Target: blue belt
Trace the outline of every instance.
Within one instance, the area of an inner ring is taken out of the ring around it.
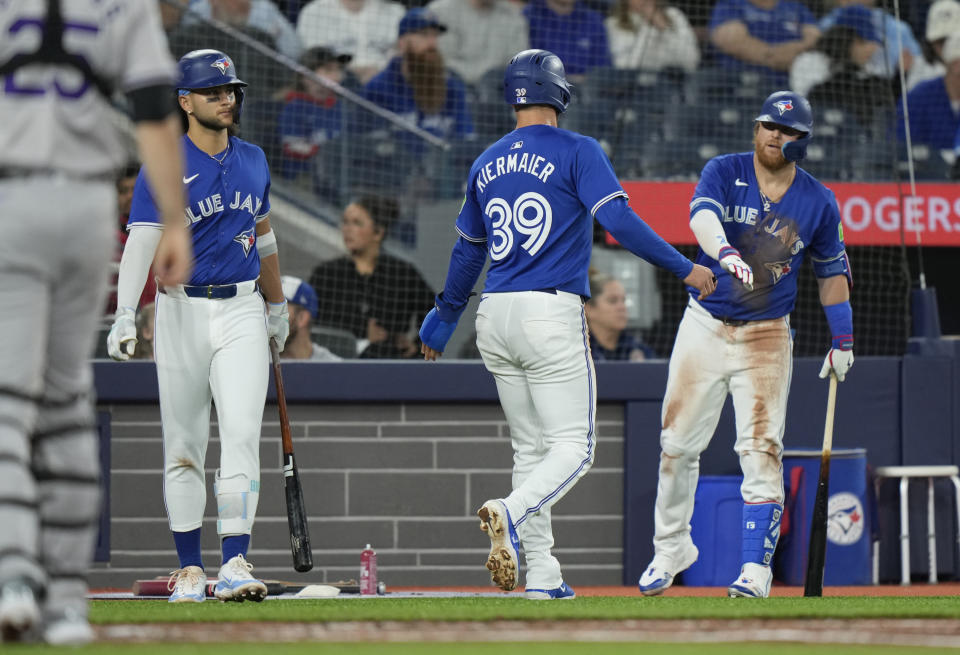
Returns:
[[[238,290],[236,284],[228,284],[226,285],[219,285],[197,286],[183,285],[183,290],[186,296],[194,298],[223,299],[235,297]],[[168,292],[161,286],[159,291],[165,294]]]
[[[554,295],[557,295],[558,290],[554,288],[546,288],[542,289],[535,289],[531,291],[537,292],[546,293]],[[583,295],[579,295],[582,302],[586,302],[590,299]]]

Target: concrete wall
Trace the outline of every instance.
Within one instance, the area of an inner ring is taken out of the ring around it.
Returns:
[[[314,571],[299,575],[292,570],[281,468],[280,428],[275,404],[265,409],[261,447],[262,491],[249,559],[260,577],[289,580],[333,581],[358,577],[360,552],[368,541],[378,552],[379,578],[389,585],[487,585],[490,579],[484,565],[489,543],[474,514],[486,499],[509,493],[512,451],[505,419],[497,404],[358,403],[288,406],[297,463],[305,492],[314,557]],[[90,579],[93,587],[129,587],[134,579],[164,575],[178,566],[162,500],[162,448],[158,406],[151,404],[101,404],[111,417],[111,561],[97,565]],[[598,410],[599,447],[594,468],[560,504],[554,518],[557,551],[570,584],[619,584],[622,576],[623,412],[619,404],[606,404]],[[205,565],[215,575],[219,560],[212,481],[221,448],[214,414],[206,468],[210,496],[202,533]]]

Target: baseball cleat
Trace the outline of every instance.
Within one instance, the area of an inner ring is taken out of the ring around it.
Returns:
[[[222,601],[232,601],[241,602],[245,600],[260,602],[267,596],[267,588],[264,583],[252,577],[250,573],[254,566],[246,561],[242,554],[238,554],[222,565],[218,574],[218,580],[213,594]]]
[[[28,632],[39,623],[40,613],[33,590],[30,586],[21,581],[12,581],[3,586],[0,596],[0,635],[3,643],[22,641]]]
[[[478,510],[477,514],[481,521],[481,529],[488,534],[491,541],[491,549],[485,566],[490,571],[493,584],[505,591],[511,591],[516,588],[518,580],[519,540],[506,506],[501,500],[489,500]]]
[[[171,572],[167,587],[171,592],[168,602],[174,603],[193,602],[204,602],[206,598],[207,579],[203,569],[197,566],[189,566]]]
[[[44,640],[47,644],[57,646],[82,646],[90,643],[94,640],[95,634],[86,617],[75,610],[71,609],[54,618],[48,617],[47,623],[43,633]]]
[[[755,563],[749,562],[743,565],[740,575],[728,588],[728,597],[759,598],[765,598],[769,597],[772,580],[772,572],[770,567]]]
[[[575,591],[563,581],[559,587],[551,589],[542,589],[526,588],[525,593],[526,599],[535,600],[572,599],[576,597]]]
[[[676,575],[688,568],[697,560],[700,551],[690,542],[676,560],[666,555],[656,554],[638,581],[638,588],[644,596],[652,596],[661,594],[672,585]]]

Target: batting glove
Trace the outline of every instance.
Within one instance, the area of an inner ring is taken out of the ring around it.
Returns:
[[[289,315],[286,301],[279,303],[268,303],[267,330],[268,337],[274,340],[277,346],[278,352],[283,352],[286,341],[290,331],[289,320]]]
[[[113,359],[119,361],[127,361],[134,353],[137,342],[136,323],[135,324],[136,313],[134,309],[129,307],[121,307],[116,310],[114,322],[107,337],[107,347],[109,356]]]
[[[836,348],[831,348],[825,359],[819,375],[821,379],[826,379],[832,370],[840,382],[844,381],[845,376],[852,366],[854,362],[854,357],[852,349],[848,349],[844,350]]]
[[[458,307],[454,307],[445,301],[442,292],[436,298],[436,306],[430,310],[422,322],[419,334],[421,341],[434,350],[442,353],[456,328],[461,316],[466,308],[467,302]]]
[[[753,273],[752,268],[742,259],[738,250],[730,246],[724,246],[719,252],[719,261],[723,267],[743,284],[747,291],[753,291]]]

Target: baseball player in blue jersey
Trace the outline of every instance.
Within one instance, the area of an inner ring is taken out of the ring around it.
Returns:
[[[769,95],[754,123],[754,151],[712,158],[705,166],[690,206],[690,224],[701,248],[696,260],[718,273],[717,292],[707,299],[691,298],[680,325],[672,354],[662,413],[661,454],[655,516],[655,556],[638,581],[644,595],[660,594],[671,585],[675,576],[695,562],[699,553],[689,534],[699,471],[699,458],[713,436],[727,393],[732,394],[737,432],[735,447],[743,473],[742,571],[727,591],[733,597],[768,597],[772,580],[771,563],[779,534],[783,505],[782,450],[786,408],[792,369],[792,340],[788,318],[796,299],[798,270],[808,254],[819,284],[819,294],[834,338],[819,376],[835,375],[841,382],[853,363],[852,312],[848,297],[852,278],[845,250],[838,207],[833,193],[797,165],[812,137],[813,122],[810,104],[800,95],[785,90]]]
[[[179,61],[178,99],[188,130],[181,140],[186,162],[182,181],[190,204],[183,210],[193,236],[195,268],[188,284],[160,286],[156,305],[155,350],[164,446],[164,497],[181,567],[171,575],[171,602],[204,601],[206,585],[199,537],[206,499],[204,465],[209,432],[211,398],[216,405],[221,446],[214,484],[223,557],[214,594],[223,601],[263,600],[267,586],[251,576],[252,565],[245,560],[259,497],[259,437],[269,369],[268,336],[282,351],[289,329],[288,314],[280,280],[276,240],[268,219],[270,176],[263,150],[228,133],[239,120],[245,83],[238,79],[232,60],[221,51],[199,50],[185,54]],[[161,230],[151,188],[141,174],[136,183],[118,282],[118,311],[108,338],[108,351],[114,359],[126,360],[136,341],[134,310]]]
[[[489,253],[491,261],[476,319],[477,344],[487,369],[494,375],[514,448],[513,491],[505,498],[485,501],[477,514],[492,543],[487,565],[495,585],[508,591],[518,586],[518,545],[523,544],[527,564],[526,597],[532,599],[574,598],[574,591],[564,582],[559,563],[552,555],[551,509],[591,467],[595,452],[596,387],[582,300],[589,296],[588,272],[594,217],[634,253],[673,272],[706,298],[715,288],[714,272],[685,258],[648,227],[628,206],[628,199],[599,144],[594,139],[558,128],[557,120],[570,101],[570,90],[560,58],[546,50],[525,50],[509,61],[504,80],[505,100],[516,109],[517,128],[489,147],[474,163],[469,174],[466,197],[455,225],[460,236],[454,247],[445,286],[419,330],[425,359],[435,361],[446,347]]]

